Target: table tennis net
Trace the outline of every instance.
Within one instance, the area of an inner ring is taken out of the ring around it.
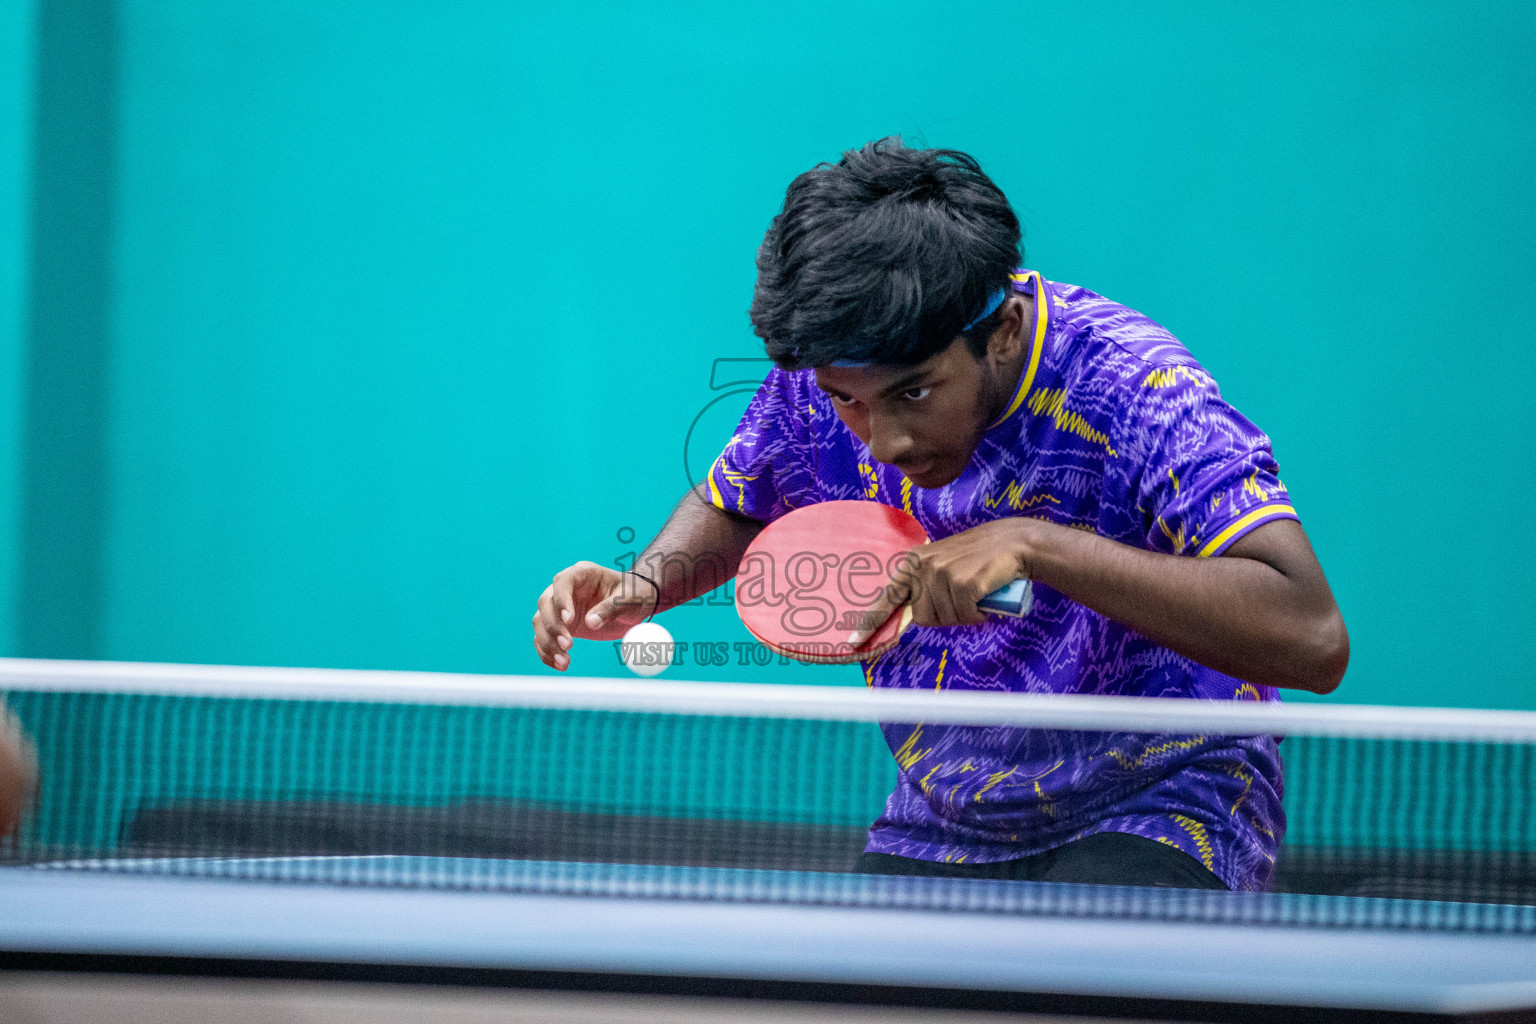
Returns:
[[[463,886],[491,876],[469,865],[494,862],[496,886],[584,892],[602,888],[603,865],[655,870],[707,868],[709,898],[777,892],[785,898],[869,900],[869,885],[851,872],[898,776],[893,754],[870,713],[799,707],[791,687],[733,687],[721,713],[657,709],[644,683],[619,684],[617,693],[560,692],[538,679],[523,707],[512,679],[490,699],[444,697],[438,675],[377,699],[365,673],[338,673],[307,695],[288,680],[262,696],[259,674],[220,697],[226,681],[181,666],[174,686],[104,663],[54,679],[35,662],[0,670],[0,688],[39,750],[41,790],[18,835],[0,845],[0,861],[14,865],[177,870],[368,884]],[[1342,736],[1338,724],[1302,725],[1284,737],[1286,831],[1273,888],[1324,901],[1262,911],[1308,922],[1387,914],[1383,908],[1418,901],[1462,908],[1448,918],[1469,927],[1536,930],[1536,733],[1497,727],[1481,738],[1459,719],[1437,740],[1432,715],[1420,718],[1407,738],[1377,728]],[[1038,911],[1053,889],[1000,883],[1005,906]],[[1103,708],[1101,729],[1118,733],[1149,728],[1119,705]],[[1254,904],[1210,904],[1219,893],[1198,896],[1203,914],[1252,914]],[[1215,716],[1189,733],[1236,735],[1243,729]],[[943,899],[974,900],[981,889],[959,885],[924,890],[972,894]],[[1095,898],[1094,914],[1138,904]],[[1038,712],[1038,698],[1018,713],[1022,724]],[[1064,899],[1081,911],[1082,893]]]

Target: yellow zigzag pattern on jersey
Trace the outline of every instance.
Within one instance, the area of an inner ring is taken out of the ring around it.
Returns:
[[[894,753],[894,758],[902,770],[908,770],[922,758],[931,752],[932,748],[919,751],[914,747],[922,735],[923,727],[919,724]]]
[[[1187,738],[1175,740],[1145,748],[1137,757],[1132,757],[1117,749],[1108,750],[1105,755],[1115,760],[1123,768],[1129,770],[1140,768],[1148,759],[1167,752],[1192,749],[1200,746],[1206,742],[1206,738],[1201,735]]]
[[[961,781],[952,786],[948,794],[944,799],[947,806],[952,809],[956,809],[956,799],[965,782],[962,777]],[[968,758],[951,777],[962,776],[966,773],[976,771],[976,767]]]
[[[995,787],[1004,780],[1017,772],[1018,768],[1014,766],[1006,771],[994,773],[989,775],[986,783],[978,789],[973,799],[974,804],[983,802],[983,795]]]
[[[744,513],[745,484],[757,480],[759,476],[753,475],[747,475],[722,466],[722,474],[728,482],[737,488],[737,498],[736,503],[738,512]]]
[[[913,514],[911,503],[911,495],[912,483],[910,479],[903,476],[900,489],[902,506],[903,510],[909,514]]]
[[[1059,505],[1059,499],[1047,494],[1038,494],[1025,499],[1024,494],[1024,488],[1015,480],[1008,484],[1002,494],[996,497],[985,497],[983,501],[987,508],[994,508],[1005,501],[1012,510],[1021,510],[1029,508],[1046,501]]]
[[[1173,545],[1176,553],[1182,554],[1193,538],[1186,538],[1184,524],[1180,524],[1176,532],[1170,528],[1164,519],[1159,516],[1156,520],[1157,525]]]
[[[1034,792],[1039,800],[1041,811],[1048,816],[1054,818],[1056,811],[1054,804],[1041,786],[1040,779],[1044,778],[1063,766],[1065,762],[1063,758],[1058,761],[1033,781]]]
[[[1040,388],[1029,397],[1028,406],[1034,415],[1050,415],[1058,429],[1075,435],[1093,444],[1102,445],[1111,457],[1117,456],[1106,435],[1092,427],[1084,417],[1064,406],[1065,389],[1050,389]]]
[[[1188,367],[1181,365],[1152,370],[1144,380],[1142,386],[1159,389],[1174,386],[1181,376],[1185,377],[1197,386],[1204,386],[1205,381],[1201,374]]]
[[[1258,470],[1255,470],[1251,475],[1243,480],[1243,488],[1244,492],[1253,496],[1260,501],[1269,501],[1270,495],[1258,482]]]
[[[1244,788],[1230,808],[1230,814],[1235,816],[1239,807],[1245,802],[1251,790],[1254,780],[1252,773],[1241,763],[1234,762],[1222,764],[1222,771],[1244,783]]]
[[[748,475],[732,469],[725,464],[725,451],[715,461],[707,477],[711,503],[725,511],[725,499],[715,479],[715,472],[717,468],[728,484],[733,485],[737,488],[736,505],[738,511],[744,512],[745,484],[759,479],[756,475]],[[733,438],[726,446],[727,450],[740,439]]]
[[[1190,834],[1200,855],[1201,862],[1209,870],[1214,870],[1213,863],[1214,858],[1212,845],[1208,833],[1202,824],[1181,814],[1174,814],[1170,817]]]

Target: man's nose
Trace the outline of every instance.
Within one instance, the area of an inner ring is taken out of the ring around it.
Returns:
[[[903,460],[915,447],[913,439],[900,425],[890,419],[872,415],[869,422],[870,434],[868,444],[872,456],[876,461],[887,464],[895,464]]]

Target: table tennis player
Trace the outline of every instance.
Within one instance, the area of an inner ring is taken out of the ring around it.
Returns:
[[[863,664],[871,686],[1274,700],[1280,687],[1328,693],[1341,681],[1348,659],[1348,633],[1282,481],[1267,436],[1223,399],[1214,380],[1170,332],[1148,317],[1083,288],[1019,269],[1021,229],[1006,197],[969,155],[911,148],[887,138],[796,177],[760,248],[751,322],[775,364],[698,493],[683,499],[637,565],[736,564],[757,530],[793,508],[840,498],[882,502],[911,512],[931,537],[892,585],[893,602],[909,602],[914,623],[891,651]],[[1253,890],[1267,887],[1284,827],[1281,761],[1273,738],[1241,739],[891,724],[883,728],[899,767],[898,784],[871,830],[860,871]],[[534,641],[546,664],[566,669],[573,637],[614,638],[644,616],[686,601],[719,582],[716,573],[625,574],[584,562],[562,571],[539,599]],[[976,601],[1016,577],[1034,580],[1035,606],[1021,619],[982,615]]]

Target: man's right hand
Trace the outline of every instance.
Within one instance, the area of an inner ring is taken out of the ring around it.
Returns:
[[[27,804],[31,799],[37,782],[36,752],[22,731],[19,723],[13,714],[0,705],[0,839],[15,829]]]
[[[621,572],[584,560],[558,573],[539,598],[537,610],[532,619],[534,631],[533,642],[542,662],[562,672],[569,666],[571,648],[574,639],[612,640],[621,638],[631,626],[647,618],[655,608],[659,595],[651,583],[634,573]]]

